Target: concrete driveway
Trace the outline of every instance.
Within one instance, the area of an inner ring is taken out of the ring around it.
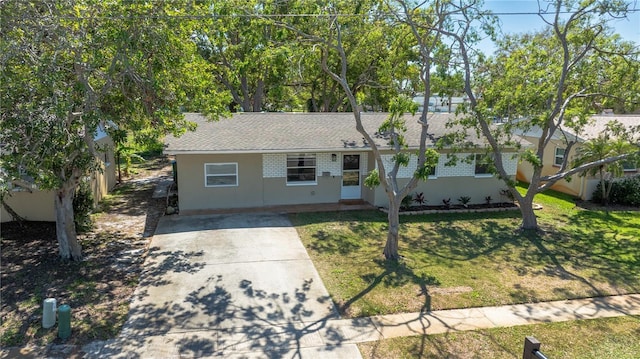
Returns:
[[[360,354],[354,344],[343,344],[341,334],[331,327],[329,320],[338,318],[332,302],[294,228],[285,216],[266,213],[237,214],[197,216],[174,216],[162,218],[152,240],[143,275],[130,308],[129,318],[119,339],[95,352],[96,356],[106,355],[132,358],[201,357],[273,358],[290,357],[315,358],[359,358]]]

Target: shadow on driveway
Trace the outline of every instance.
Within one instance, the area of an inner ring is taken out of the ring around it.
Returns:
[[[119,338],[87,350],[89,356],[138,358],[149,357],[197,357],[208,356],[231,357],[305,357],[309,356],[336,357],[361,357],[355,345],[342,345],[343,337],[337,329],[330,326],[329,320],[338,318],[337,312],[294,228],[285,216],[263,213],[180,217],[164,217],[160,222],[144,265],[144,271],[130,308],[129,318]]]

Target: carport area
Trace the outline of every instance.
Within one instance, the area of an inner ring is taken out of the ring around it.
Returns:
[[[150,245],[143,275],[130,308],[129,318],[119,340],[120,350],[111,349],[108,355],[126,357],[137,352],[139,357],[249,357],[360,358],[356,344],[343,344],[341,335],[332,329],[328,321],[338,317],[332,302],[295,230],[286,216],[272,213],[246,213],[191,216],[171,216],[162,218]]]

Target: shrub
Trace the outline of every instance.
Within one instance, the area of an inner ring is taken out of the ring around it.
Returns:
[[[401,202],[401,208],[405,210],[409,210],[411,206],[413,199],[411,195],[408,195],[404,197]]]
[[[91,229],[93,225],[93,223],[90,215],[94,206],[94,199],[89,180],[82,180],[76,192],[73,201],[74,219],[76,231],[80,233],[85,232]]]
[[[458,198],[458,202],[461,203],[466,209],[468,206],[469,201],[470,203],[471,197],[467,196],[466,196],[462,196]]]
[[[632,177],[625,177],[621,179],[614,179],[609,197],[609,203],[614,204],[636,206],[640,206],[640,174]],[[602,190],[599,182],[593,194],[593,201],[596,202],[602,203]],[[610,182],[606,181],[607,185]]]
[[[449,199],[443,199],[442,201],[446,209],[450,208],[451,202],[451,198],[447,198]]]
[[[415,194],[413,201],[417,203],[422,207],[427,201],[424,197],[424,193],[422,192],[420,192]]]

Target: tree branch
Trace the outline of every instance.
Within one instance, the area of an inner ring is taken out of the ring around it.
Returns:
[[[539,179],[546,182],[545,184],[539,187],[540,191],[541,191],[550,187],[557,181],[577,173],[583,172],[588,170],[594,167],[596,167],[625,159],[633,156],[640,155],[640,150],[635,152],[634,152],[611,157],[596,161],[587,163],[567,171],[557,173],[553,175],[544,176]]]

